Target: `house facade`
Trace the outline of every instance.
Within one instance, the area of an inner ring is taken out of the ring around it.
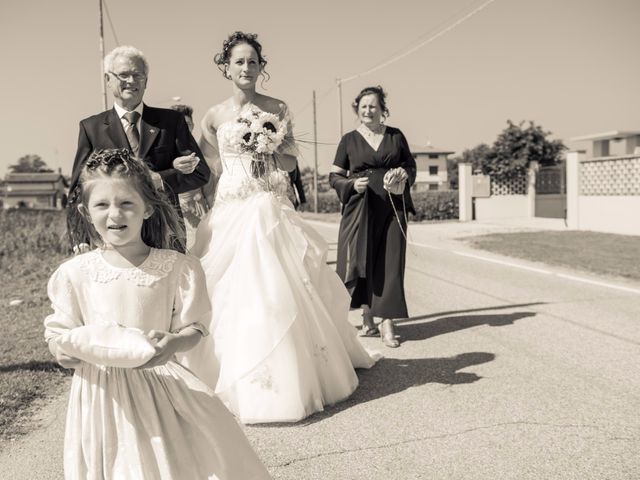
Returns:
[[[430,145],[422,146],[410,145],[411,152],[416,162],[417,170],[416,180],[411,190],[418,192],[423,191],[438,191],[449,190],[449,180],[447,170],[447,157],[455,152],[437,148]]]
[[[4,181],[0,187],[0,198],[3,209],[18,208],[47,209],[61,209],[66,207],[68,182],[60,172],[52,172],[16,173],[10,173],[6,175]]]

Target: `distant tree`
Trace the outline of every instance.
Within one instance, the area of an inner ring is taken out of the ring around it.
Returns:
[[[492,161],[495,154],[492,148],[489,145],[482,143],[471,149],[467,149],[462,152],[462,154],[447,161],[447,165],[450,188],[453,189],[458,189],[458,163],[471,163],[473,172],[482,171],[484,174],[483,165],[490,163]]]
[[[523,126],[525,122],[516,124],[508,120],[508,125],[498,136],[492,147],[493,155],[489,155],[482,165],[483,173],[498,177],[507,178],[520,176],[525,174],[530,162],[537,161],[541,166],[554,165],[561,162],[562,154],[566,147],[560,140],[549,140],[550,132],[543,129],[529,120],[527,128]]]
[[[467,149],[460,156],[453,159],[456,168],[451,168],[450,172],[456,171],[454,180],[457,188],[457,162],[471,163],[473,172],[480,171],[495,178],[512,178],[525,175],[530,161],[536,161],[542,166],[555,165],[562,162],[562,154],[566,148],[562,141],[549,139],[551,132],[544,130],[539,126],[530,121],[525,128],[525,121],[516,124],[509,120],[506,127],[498,136],[493,145],[481,144],[471,149]]]
[[[39,155],[29,154],[19,158],[16,164],[11,165],[8,167],[11,173],[23,173],[46,172],[53,172],[42,159]]]

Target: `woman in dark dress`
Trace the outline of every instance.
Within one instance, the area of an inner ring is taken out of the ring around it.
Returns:
[[[382,120],[390,114],[385,101],[386,94],[380,86],[364,88],[352,104],[360,122],[360,127],[342,136],[330,174],[330,184],[337,192],[343,207],[338,242],[337,272],[341,277],[352,296],[351,308],[363,308],[363,336],[379,335],[388,347],[400,346],[394,330],[393,319],[408,317],[404,288],[407,218],[407,212],[415,213],[409,190],[410,185],[415,181],[416,165],[405,137],[399,129],[383,125]],[[374,317],[382,318],[379,328],[375,323]]]

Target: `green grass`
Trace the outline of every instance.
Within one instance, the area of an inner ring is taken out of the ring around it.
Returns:
[[[476,248],[512,257],[520,258],[597,274],[636,280],[640,280],[640,237],[593,232],[575,231],[564,232],[544,231],[542,232],[529,232],[493,234],[471,238],[467,241]]]
[[[54,362],[44,341],[43,319],[52,311],[46,292],[46,283],[52,272],[66,258],[66,246],[62,237],[64,229],[64,220],[61,212],[49,211],[0,211],[0,321],[0,420],[0,441],[10,440],[28,431],[35,401],[59,394],[69,372],[62,369]],[[11,300],[23,300],[19,306],[9,306]]]

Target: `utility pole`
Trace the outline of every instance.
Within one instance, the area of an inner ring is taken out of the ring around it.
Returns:
[[[342,86],[341,79],[337,77],[336,81],[337,85],[338,108],[339,131],[339,137],[341,138],[343,134],[343,127],[342,104]]]
[[[313,174],[314,196],[314,212],[318,214],[318,155],[317,132],[317,127],[316,104],[316,92],[317,91],[313,90],[313,130],[314,152],[314,169]]]
[[[107,98],[105,81],[104,62],[103,63],[104,55],[104,45],[103,22],[103,0],[98,0],[99,12],[99,37],[100,59],[100,68],[102,92],[102,98],[103,108],[106,112],[107,108]]]

